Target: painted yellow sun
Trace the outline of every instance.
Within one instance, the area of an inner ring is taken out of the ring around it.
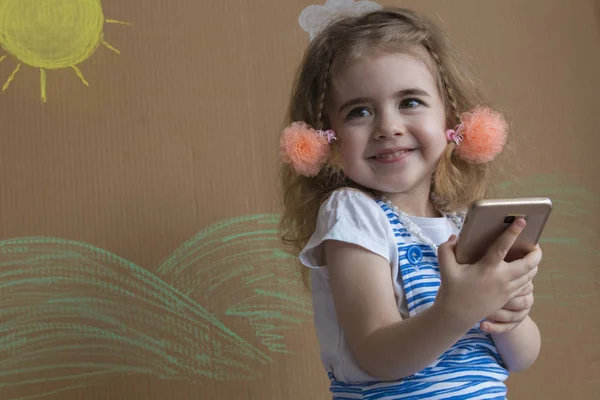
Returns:
[[[121,21],[105,19],[100,0],[0,0],[0,45],[5,52],[17,59],[19,63],[3,85],[2,90],[6,90],[14,79],[23,64],[40,69],[41,97],[46,103],[46,71],[70,67],[87,87],[89,85],[78,66],[92,55],[101,44],[105,46],[120,55],[120,52],[104,40],[103,29],[105,23],[130,25]],[[0,63],[8,56],[0,56]]]

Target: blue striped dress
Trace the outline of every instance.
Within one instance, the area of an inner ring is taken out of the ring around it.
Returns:
[[[330,388],[335,400],[356,399],[384,400],[415,399],[455,400],[464,399],[505,399],[507,390],[505,383],[508,373],[489,334],[482,331],[477,324],[462,338],[436,360],[433,364],[418,372],[399,381],[387,382],[346,383],[337,381],[331,372],[328,373],[331,383]],[[410,317],[432,306],[440,285],[440,277],[437,256],[429,246],[421,244],[401,225],[396,213],[383,202],[378,200],[379,205],[387,215],[396,239],[399,257],[400,273]]]

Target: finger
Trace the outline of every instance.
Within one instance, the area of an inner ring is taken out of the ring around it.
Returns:
[[[514,295],[510,301],[506,303],[504,307],[502,308],[508,308],[509,305],[513,304],[513,301],[517,301],[516,300],[529,295],[532,295],[534,286],[532,282],[531,281],[526,284],[520,288],[515,291]]]
[[[456,259],[455,257],[454,250],[456,242],[456,235],[451,235],[449,239],[438,247],[438,260],[441,267],[456,263]]]
[[[486,320],[494,322],[505,323],[521,322],[529,313],[529,309],[525,309],[519,310],[514,311],[502,308],[502,309],[497,311],[487,318]]]
[[[532,294],[534,290],[534,286],[532,282],[530,282],[523,288],[520,296],[526,296]]]
[[[523,260],[527,262],[528,263],[535,265],[539,265],[541,263],[542,257],[542,251],[540,247],[536,246],[534,249],[523,257]]]
[[[518,279],[526,275],[532,278],[537,274],[538,258],[534,256],[528,257],[526,256],[525,258],[508,263],[504,266],[503,270],[507,277],[509,281],[513,281]]]
[[[503,333],[508,332],[512,330],[518,326],[521,322],[509,323],[502,323],[489,321],[485,321],[481,323],[480,328],[484,331],[488,333]]]
[[[521,275],[509,282],[509,291],[512,292],[512,297],[516,296],[520,294],[519,290],[523,290],[522,288],[530,283],[537,273],[539,267],[535,266],[530,266],[523,262],[524,266],[517,266],[515,269],[519,271],[527,271]],[[512,263],[507,266],[512,266],[516,264]]]
[[[490,247],[482,259],[483,263],[496,265],[504,260],[511,247],[527,223],[523,218],[518,218],[502,233]]]
[[[534,298],[533,294],[527,294],[529,295],[515,297],[504,306],[503,309],[513,311],[530,310],[534,303]]]
[[[501,308],[512,309],[516,306],[522,305],[522,299],[528,296],[533,297],[533,285],[531,282],[515,291],[515,293],[513,297],[509,299],[509,301]]]

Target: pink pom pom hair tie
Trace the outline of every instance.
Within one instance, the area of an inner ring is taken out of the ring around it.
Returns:
[[[450,129],[446,131],[446,137],[448,141],[454,141],[457,146],[462,142],[463,138],[461,134],[456,132],[459,128],[460,130],[461,125],[457,125],[454,129]]]
[[[468,162],[475,164],[484,163],[492,161],[497,155],[501,153],[506,143],[508,132],[508,125],[501,114],[489,108],[479,106],[472,111],[461,114],[460,119],[461,123],[454,129],[448,129],[446,132],[447,141],[456,143],[455,153],[461,158]]]
[[[304,176],[312,177],[317,175],[328,160],[330,156],[331,147],[330,144],[337,139],[334,130],[316,130],[303,122],[294,122],[283,130],[280,139],[280,155],[283,162],[290,164],[297,173]]]

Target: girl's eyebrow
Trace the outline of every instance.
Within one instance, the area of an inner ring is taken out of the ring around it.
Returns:
[[[403,97],[413,95],[427,97],[430,95],[425,91],[418,88],[409,88],[398,91],[396,95],[398,97]],[[345,109],[352,106],[357,104],[369,102],[371,99],[367,97],[356,97],[358,98],[353,98],[345,102],[340,106],[339,111],[340,113]]]

